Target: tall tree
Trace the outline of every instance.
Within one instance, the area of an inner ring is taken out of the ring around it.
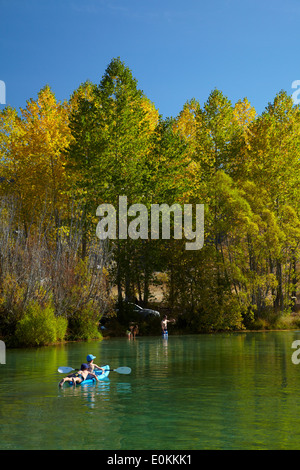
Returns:
[[[102,203],[111,203],[117,209],[120,196],[127,196],[128,204],[146,202],[151,170],[151,151],[158,113],[152,104],[137,86],[137,82],[130,70],[118,57],[110,62],[100,83],[92,92],[92,97],[81,99],[71,118],[71,125],[74,141],[69,152],[69,160],[78,173],[85,199],[87,213],[91,216],[95,215],[97,206]],[[133,295],[131,279],[131,273],[134,268],[132,260],[131,240],[115,240],[115,255],[117,263],[117,271],[116,276],[120,299],[125,289],[125,294],[128,298]]]
[[[26,233],[31,222],[36,223],[42,213],[46,213],[54,219],[56,228],[60,226],[59,215],[66,204],[66,192],[68,185],[68,177],[65,170],[66,162],[64,152],[71,140],[70,130],[68,126],[68,107],[66,103],[57,102],[54,94],[48,85],[39,92],[37,100],[28,100],[26,108],[21,109],[20,118],[16,112],[10,109],[1,114],[1,152],[4,156],[4,163],[2,167],[2,175],[5,179],[2,188],[5,193],[14,194],[18,199],[21,212],[20,219],[23,223],[23,227]]]
[[[280,228],[282,227],[283,213],[287,205],[292,205],[300,216],[300,191],[299,187],[300,171],[299,149],[300,145],[300,111],[298,106],[294,106],[292,99],[284,92],[279,92],[273,102],[269,104],[264,112],[254,120],[250,127],[248,144],[244,149],[243,168],[248,178],[266,189],[270,198],[270,208],[277,220]],[[285,267],[283,248],[275,259],[270,260],[270,270],[276,273],[277,285],[274,307],[283,311],[285,304],[284,282],[283,278]],[[292,265],[296,266],[296,259]]]
[[[196,120],[197,150],[197,157],[201,162],[203,169],[205,178],[209,178],[209,175],[221,170],[228,172],[230,167],[231,147],[232,141],[238,129],[238,125],[234,119],[234,110],[230,100],[217,89],[212,91],[202,110],[201,107],[197,113]]]

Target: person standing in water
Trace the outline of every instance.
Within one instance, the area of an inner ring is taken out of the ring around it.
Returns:
[[[175,321],[174,319],[170,320],[167,319],[167,315],[164,315],[162,322],[161,320],[161,324],[162,334],[164,335],[168,335],[168,324],[169,322],[174,323]]]

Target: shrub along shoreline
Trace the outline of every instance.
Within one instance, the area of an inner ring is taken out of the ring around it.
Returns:
[[[50,346],[72,342],[93,341],[109,340],[111,338],[126,337],[126,326],[118,321],[117,317],[113,317],[106,323],[107,327],[102,332],[99,328],[99,323],[94,321],[90,322],[89,327],[87,318],[83,321],[76,334],[72,334],[68,327],[68,319],[55,316],[54,308],[49,306],[42,308],[37,302],[32,302],[28,307],[24,315],[18,324],[16,330],[14,337],[3,338],[8,348],[20,348]],[[248,333],[257,332],[286,331],[292,331],[300,328],[300,313],[289,313],[285,315],[277,315],[273,312],[269,312],[267,316],[249,323],[247,328],[219,330],[201,328],[196,332],[192,325],[187,325],[183,317],[177,319],[176,323],[171,325],[170,330],[171,336],[194,334]],[[156,336],[160,336],[160,320],[156,319],[151,322],[143,321],[139,322],[139,337]]]

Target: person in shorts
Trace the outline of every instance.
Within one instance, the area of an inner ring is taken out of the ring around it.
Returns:
[[[94,373],[89,371],[89,365],[87,364],[82,364],[80,370],[76,373],[71,374],[64,378],[59,382],[59,386],[61,387],[63,386],[65,382],[72,382],[74,386],[78,383],[82,383],[89,375],[96,379],[98,382],[98,377]]]

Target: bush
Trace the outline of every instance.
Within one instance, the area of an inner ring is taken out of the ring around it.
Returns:
[[[68,322],[66,318],[62,317],[56,317],[56,340],[59,341],[63,341],[66,335],[68,324]]]
[[[16,338],[19,344],[25,346],[39,346],[51,344],[59,340],[63,340],[65,336],[67,328],[67,320],[61,317],[56,317],[52,306],[48,305],[43,307],[33,300],[28,306],[22,319],[18,322],[16,330]]]
[[[83,340],[88,341],[94,339],[102,339],[102,336],[98,329],[100,318],[93,309],[88,304],[84,309],[72,316],[69,321],[70,333],[71,339],[76,340]]]

